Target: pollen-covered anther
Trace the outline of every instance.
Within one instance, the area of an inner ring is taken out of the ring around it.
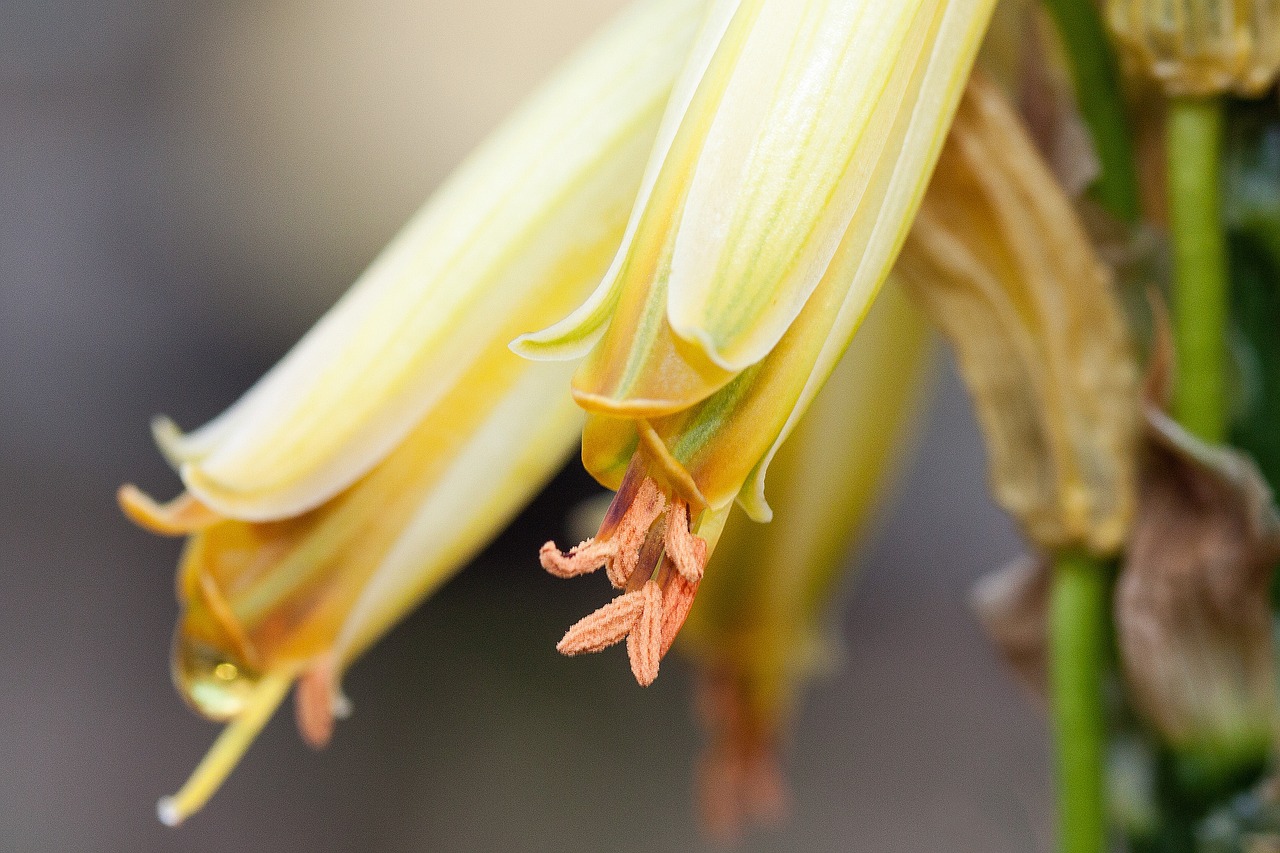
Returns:
[[[562,553],[554,541],[549,541],[542,546],[539,553],[540,564],[549,573],[560,578],[569,578],[593,572],[612,561],[617,551],[617,543],[602,540],[588,539],[566,552]]]
[[[664,657],[674,642],[692,607],[699,583],[691,582],[677,571],[669,573],[663,588],[663,618],[661,630],[661,653]]]
[[[608,604],[590,614],[571,626],[557,646],[557,651],[569,656],[600,651],[619,642],[627,636],[644,610],[646,601],[646,590],[642,589],[619,596]]]
[[[569,578],[590,573],[602,567],[606,568],[611,583],[617,588],[624,588],[636,567],[639,551],[651,526],[666,509],[666,497],[651,479],[645,478],[636,489],[621,487],[606,517],[606,521],[597,537],[585,541],[564,553],[551,540],[540,548],[539,559],[543,568],[556,577]],[[617,505],[623,501],[629,501],[624,510]]]
[[[696,584],[701,580],[707,560],[707,542],[691,532],[689,505],[684,500],[677,498],[673,502],[669,513],[665,539],[666,552],[682,577],[692,584]]]
[[[641,612],[627,637],[627,650],[633,674],[640,686],[649,686],[657,677],[662,654],[663,596],[662,590],[656,581],[648,580],[642,589],[643,605]]]
[[[336,713],[340,703],[337,681],[338,677],[337,667],[331,655],[325,655],[301,675],[295,687],[295,713],[298,730],[304,741],[314,749],[321,749],[328,745],[333,735]]]
[[[666,497],[652,479],[645,478],[615,529],[611,533],[610,538],[617,546],[616,555],[605,565],[610,581],[617,588],[624,588],[638,565],[640,550],[654,523],[667,508]],[[619,497],[625,493],[620,489]]]

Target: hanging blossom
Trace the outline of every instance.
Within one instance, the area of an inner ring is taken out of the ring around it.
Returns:
[[[150,531],[190,535],[176,584],[183,612],[174,639],[173,676],[177,688],[195,710],[228,726],[182,790],[160,802],[161,820],[174,825],[201,807],[218,787],[294,684],[300,733],[314,746],[325,744],[345,703],[338,685],[346,667],[412,607],[470,559],[551,478],[578,439],[583,417],[563,390],[571,372],[568,365],[529,363],[510,354],[506,343],[531,322],[551,322],[582,300],[599,281],[620,243],[668,95],[704,12],[702,0],[644,0],[588,45],[460,168],[336,306],[242,399],[203,429],[184,435],[163,419],[155,429],[161,446],[177,468],[188,491],[164,506],[128,485],[119,494],[125,512]]]
[[[621,596],[570,628],[558,648],[567,655],[595,651],[626,639],[633,674],[649,685],[688,612],[734,499],[757,522],[771,517],[762,489],[767,466],[843,353],[891,267],[919,204],[994,5],[993,0],[935,0],[808,2],[797,0],[719,0],[712,5],[670,101],[622,246],[597,292],[560,324],[516,340],[515,351],[535,359],[585,358],[573,378],[573,398],[589,413],[583,435],[583,464],[602,483],[618,492],[597,536],[565,552],[550,542],[541,550],[541,564],[555,576],[570,577],[604,568]]]
[[[731,840],[749,822],[768,822],[782,817],[790,800],[782,771],[782,757],[802,690],[811,680],[832,670],[840,654],[832,618],[838,592],[848,573],[850,545],[867,530],[894,471],[915,434],[911,427],[926,386],[930,336],[923,317],[891,278],[843,358],[770,467],[770,487],[778,517],[768,525],[755,524],[740,511],[732,513],[676,647],[696,662],[699,685],[697,705],[710,742],[699,761],[697,777],[702,822],[715,836]]]

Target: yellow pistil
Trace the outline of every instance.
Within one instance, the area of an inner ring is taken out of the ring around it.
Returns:
[[[188,780],[176,794],[161,798],[157,804],[157,814],[161,822],[168,826],[176,826],[201,809],[235,767],[285,697],[293,681],[293,674],[274,673],[265,675],[257,684],[242,711],[224,730]]]

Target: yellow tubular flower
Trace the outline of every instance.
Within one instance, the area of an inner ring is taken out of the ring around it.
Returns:
[[[702,0],[644,0],[593,41],[460,171],[343,299],[280,365],[219,420],[191,436],[164,439],[192,492],[162,507],[129,486],[120,491],[126,513],[161,534],[194,532],[184,552],[177,585],[183,613],[174,641],[173,672],[176,685],[195,710],[229,725],[182,791],[160,803],[161,818],[172,825],[200,808],[227,775],[296,680],[299,730],[315,746],[326,742],[342,703],[338,684],[345,668],[407,611],[471,558],[550,478],[579,438],[583,415],[564,392],[572,365],[532,364],[511,354],[506,344],[531,322],[551,322],[580,302],[600,279],[619,245],[666,100],[703,12]]]
[[[692,600],[706,557],[735,497],[755,520],[768,520],[762,480],[769,462],[843,352],[891,267],[923,193],[992,10],[993,0],[838,0],[720,0],[714,3],[672,98],[622,247],[601,287],[579,310],[554,327],[516,341],[516,351],[536,359],[587,356],[574,379],[574,398],[590,413],[583,440],[583,461],[595,478],[620,492],[599,536],[564,555],[549,543],[542,553],[543,566],[563,577],[605,567],[624,596],[569,631],[560,647],[568,654],[594,650],[626,638],[638,681],[650,683]]]
[[[712,740],[699,772],[704,820],[717,835],[733,835],[745,820],[771,818],[782,803],[776,752],[787,732],[800,689],[834,654],[828,650],[826,633],[833,595],[847,560],[850,542],[865,528],[911,431],[907,426],[917,407],[930,348],[924,319],[895,284],[889,282],[841,362],[774,461],[769,485],[778,505],[778,519],[767,525],[755,524],[739,512],[731,516],[682,633],[679,646],[700,662],[705,690],[702,705]]]
[[[1134,512],[1139,421],[1137,367],[1109,271],[1097,256],[1068,198],[1036,151],[1011,106],[995,86],[974,75],[897,268],[910,291],[951,342],[987,440],[994,496],[1044,550],[1081,546],[1101,554],[1112,554],[1124,543]]]
[[[157,421],[156,436],[194,498],[223,516],[258,521],[288,517],[312,509],[350,485],[396,446],[503,339],[505,317],[551,317],[545,306],[565,295],[575,301],[600,280],[601,256],[613,256],[662,110],[698,24],[705,0],[655,0],[639,4],[536,94],[459,168],[351,289],[272,371],[225,413],[197,431],[183,436],[168,420]]]
[[[1113,34],[1121,44],[1126,61],[1137,72],[1160,82],[1170,94],[1206,96],[1230,92],[1247,96],[1259,95],[1273,84],[1280,69],[1280,0],[1106,0],[1106,17]]]

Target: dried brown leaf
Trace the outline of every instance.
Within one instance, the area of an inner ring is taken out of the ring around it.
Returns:
[[[1127,559],[1116,590],[1115,615],[1122,663],[1136,706],[1163,734],[1175,742],[1268,737],[1276,710],[1272,623],[1268,592],[1274,565],[1280,557],[1280,523],[1269,490],[1251,460],[1232,450],[1202,444],[1153,406],[1147,412],[1148,455],[1143,470],[1140,504]]]
[[[1134,459],[1138,433],[1138,371],[1109,269],[1101,262],[1068,198],[1032,144],[1016,113],[995,87],[976,76],[971,82],[896,270],[910,291],[951,343],[987,441],[995,497],[1043,550],[1082,545],[1096,552],[1112,553],[1123,544],[1132,517],[1136,480]]]
[[[971,603],[986,634],[1026,689],[1041,702],[1048,697],[1048,614],[1052,577],[1052,565],[1043,558],[1026,556],[984,576],[973,588]]]

